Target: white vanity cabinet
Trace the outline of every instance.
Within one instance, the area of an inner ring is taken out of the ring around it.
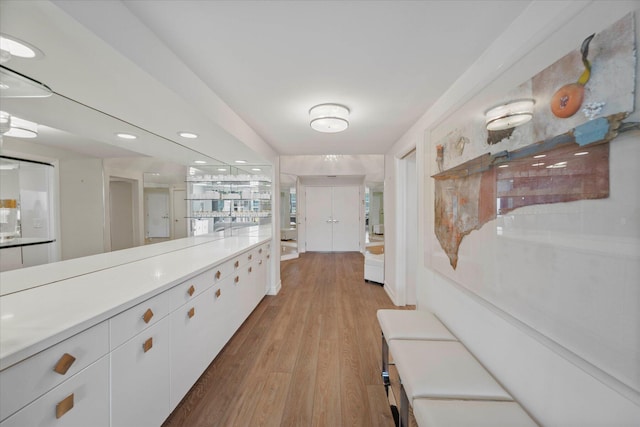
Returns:
[[[169,337],[168,318],[164,317],[151,326],[111,352],[111,427],[159,427],[170,413],[169,384]]]
[[[215,339],[213,335],[213,321],[215,297],[214,289],[210,287],[192,300],[173,311],[170,316],[170,334],[171,338],[170,361],[171,408],[173,409],[178,404],[208,366],[215,356],[212,352],[210,342]]]
[[[70,379],[108,353],[109,349],[108,322],[102,322],[51,347],[31,357],[0,372],[0,419],[4,419],[64,382]],[[47,414],[52,413],[53,409],[46,409]],[[41,418],[46,417],[44,413]],[[33,412],[32,408],[29,413]]]
[[[87,367],[0,423],[0,427],[109,427],[109,363],[108,356],[103,356],[101,359]]]

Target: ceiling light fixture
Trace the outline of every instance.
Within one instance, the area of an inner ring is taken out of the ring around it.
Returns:
[[[205,164],[208,162],[201,160],[195,160],[194,163],[197,164]]]
[[[133,140],[137,138],[135,135],[126,133],[116,133],[116,136],[119,138],[129,140]]]
[[[197,134],[185,131],[182,131],[178,132],[178,135],[184,138],[190,139],[194,139],[198,138],[198,136]]]
[[[347,107],[337,104],[321,104],[313,107],[309,110],[310,122],[311,128],[319,132],[328,133],[335,133],[343,131],[347,129],[349,125],[349,115],[350,111]]]
[[[241,164],[245,164],[248,162],[245,160],[235,160],[235,163]]]
[[[41,58],[45,55],[38,48],[26,42],[15,37],[4,34],[0,34],[0,48],[1,50],[9,53],[10,57],[18,57],[28,59]]]
[[[35,138],[38,136],[37,125],[36,123],[29,121],[13,116],[11,116],[10,121],[10,129],[2,135],[7,136],[21,138]]]
[[[487,130],[492,131],[497,131],[517,127],[530,121],[533,116],[533,109],[535,101],[532,99],[520,99],[496,106],[490,109],[485,112]]]

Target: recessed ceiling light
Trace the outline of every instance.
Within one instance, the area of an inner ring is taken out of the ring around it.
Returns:
[[[245,160],[235,160],[235,163],[241,164],[245,164],[248,162]]]
[[[201,160],[197,160],[193,162],[196,164],[205,164],[208,162]]]
[[[4,136],[14,137],[21,138],[35,138],[38,136],[37,123],[22,119],[18,117],[12,116],[10,119],[10,127],[8,131],[4,132]]]
[[[255,171],[261,171],[261,169],[259,168],[253,168],[250,170]]]
[[[20,39],[4,34],[0,34],[0,49],[9,52],[11,56],[29,59],[40,58],[44,56],[42,52],[34,46]]]
[[[135,135],[126,133],[116,133],[116,136],[122,139],[131,140],[133,140],[137,138]]]
[[[221,172],[225,172],[228,170],[225,168],[218,168],[217,170]]]
[[[198,135],[194,133],[184,131],[180,131],[179,133],[178,131],[178,135],[184,138],[190,139],[194,139],[198,138]]]

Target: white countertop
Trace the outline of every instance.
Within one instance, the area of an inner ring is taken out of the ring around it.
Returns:
[[[0,297],[0,371],[54,344],[113,316],[195,275],[231,258],[236,254],[271,240],[271,226],[263,226],[244,231],[243,235],[221,238],[217,236],[189,238],[40,266],[34,271],[34,267],[23,270],[24,282],[18,270],[2,273],[0,279],[3,288],[17,290]],[[22,286],[30,289],[17,291]]]

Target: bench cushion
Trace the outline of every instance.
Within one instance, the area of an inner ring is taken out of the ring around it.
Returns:
[[[458,427],[463,426],[486,427],[537,427],[536,423],[522,408],[517,402],[477,401],[415,399],[413,403],[413,412],[419,426],[426,427]]]
[[[513,400],[511,397],[461,343],[453,341],[435,341],[391,340],[389,343],[390,351],[395,361],[397,370],[410,402],[416,398],[468,399],[481,400]]]
[[[417,340],[421,339],[440,340],[456,340],[456,337],[448,331],[446,327],[431,313],[427,311],[387,309],[379,309],[377,313],[378,320],[382,331],[387,341],[397,339],[412,339]]]

